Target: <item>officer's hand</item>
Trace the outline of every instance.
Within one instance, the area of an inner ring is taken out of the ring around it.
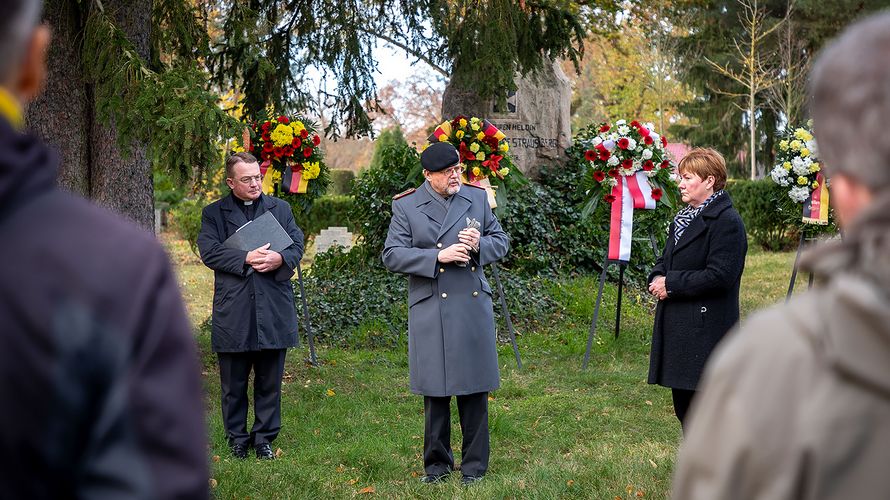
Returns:
[[[478,229],[472,228],[465,228],[459,232],[458,237],[459,241],[467,245],[474,251],[478,252],[479,248],[479,243],[481,235]]]
[[[268,248],[270,247],[270,242],[264,245],[247,253],[245,260],[246,264],[252,265],[256,262],[261,262],[263,254],[268,252]]]
[[[468,246],[462,243],[456,243],[439,251],[438,256],[438,261],[442,263],[447,263],[458,262],[465,263],[469,262],[469,250]]]

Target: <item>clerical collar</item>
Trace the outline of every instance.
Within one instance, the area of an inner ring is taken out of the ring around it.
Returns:
[[[4,117],[15,129],[21,129],[23,125],[23,113],[21,104],[17,98],[9,91],[0,85],[0,116]]]
[[[262,194],[255,200],[243,200],[238,197],[233,193],[235,192],[231,192],[231,196],[234,201],[240,206],[250,206],[252,205],[259,200],[262,195]]]

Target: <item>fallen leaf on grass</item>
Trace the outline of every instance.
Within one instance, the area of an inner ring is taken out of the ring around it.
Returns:
[[[277,448],[274,454],[276,458],[280,458],[284,453],[282,449],[281,448]]]
[[[626,488],[627,493],[629,494],[633,493],[634,489],[634,486],[629,484]]]
[[[649,400],[647,400],[646,399],[645,404],[651,406],[653,405],[653,402]]]
[[[411,476],[412,478],[416,478],[420,476],[420,473],[416,471],[412,471],[411,474]]]
[[[574,480],[568,480],[566,483],[566,484],[568,487],[572,487],[574,484]]]
[[[212,457],[212,461],[215,462],[220,462],[221,458],[219,455],[215,455]]]
[[[215,489],[218,485],[218,481],[216,479],[210,478],[209,481],[209,485],[211,489]]]
[[[359,494],[372,494],[376,492],[376,490],[374,486],[368,486],[358,491]]]
[[[644,497],[644,492],[642,491],[637,491],[635,495],[636,495],[636,497],[640,498]]]
[[[332,389],[327,389],[326,394],[326,395],[330,397],[335,395],[335,391]]]
[[[343,473],[345,470],[345,466],[342,464],[341,464],[336,468],[336,472],[341,473]]]
[[[488,400],[490,401],[494,401],[495,400],[494,395],[493,397],[490,393],[488,396]]]
[[[350,480],[346,482],[350,485],[355,485],[358,481],[358,479],[350,479]]]
[[[649,459],[649,462],[653,468],[657,468],[659,466],[651,459]]]

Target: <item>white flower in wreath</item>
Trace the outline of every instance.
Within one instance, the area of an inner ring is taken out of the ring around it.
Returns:
[[[606,163],[610,166],[614,166],[618,165],[620,161],[617,155],[614,155],[610,156]]]
[[[806,141],[806,149],[810,150],[810,155],[814,157],[818,157],[818,153],[817,144],[815,140],[816,139],[813,139],[809,141]]]
[[[651,159],[653,155],[652,151],[649,149],[643,149],[642,153],[642,157],[644,160]]]
[[[613,132],[609,134],[608,138],[614,141],[618,139],[619,138],[619,134],[617,132]]]
[[[637,153],[641,153],[643,150],[644,149],[642,145],[638,144],[635,150]]]
[[[650,178],[651,178],[657,175],[658,174],[658,170],[656,169],[652,169],[654,170],[646,171],[645,170],[645,175]]]
[[[795,202],[799,203],[803,203],[809,197],[810,193],[809,187],[805,186],[794,186],[789,190],[788,194]]]
[[[626,124],[626,120],[622,119],[620,121],[619,119],[616,123],[617,126],[625,125]]]
[[[618,127],[618,133],[622,135],[626,135],[630,132],[630,128],[626,125],[622,125]]]
[[[798,157],[794,157],[791,161],[792,165],[792,169],[795,174],[806,176],[809,172],[809,166],[802,158]]]
[[[592,141],[592,145],[595,147],[599,145],[603,142],[603,139],[598,136],[595,136]]]
[[[628,149],[633,150],[637,147],[637,142],[632,138],[628,137]]]
[[[616,179],[612,177],[608,177],[604,180],[604,184],[610,187],[615,187],[617,184],[617,179]]]
[[[790,184],[790,180],[785,169],[784,169],[782,165],[777,165],[771,170],[770,174],[773,180],[778,184],[782,186],[787,186]]]

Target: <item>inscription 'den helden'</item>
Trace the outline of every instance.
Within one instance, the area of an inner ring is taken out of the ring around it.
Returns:
[[[548,148],[555,148],[559,146],[557,138],[545,138],[533,136],[527,137],[517,137],[509,132],[517,132],[536,133],[538,127],[536,124],[518,123],[500,123],[492,122],[493,125],[506,134],[511,148],[522,148],[535,149],[543,147]]]

